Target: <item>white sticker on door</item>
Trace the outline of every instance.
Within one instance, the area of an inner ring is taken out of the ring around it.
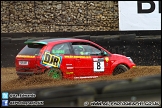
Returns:
[[[94,71],[95,72],[104,72],[104,61],[95,61],[94,63],[93,61]]]

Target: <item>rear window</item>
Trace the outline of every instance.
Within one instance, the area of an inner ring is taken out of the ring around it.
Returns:
[[[19,55],[38,55],[40,51],[43,47],[45,45],[35,44],[29,44],[25,46],[19,53]]]

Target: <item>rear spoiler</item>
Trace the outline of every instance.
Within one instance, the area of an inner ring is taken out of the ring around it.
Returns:
[[[28,44],[38,44],[47,45],[47,42],[40,41],[34,40],[28,40],[23,43]]]

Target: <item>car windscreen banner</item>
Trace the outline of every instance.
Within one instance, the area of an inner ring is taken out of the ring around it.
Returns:
[[[118,1],[119,13],[119,30],[121,31],[125,31],[142,30],[161,30],[161,1]]]

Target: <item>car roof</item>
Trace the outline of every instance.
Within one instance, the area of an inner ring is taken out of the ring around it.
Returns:
[[[82,40],[83,41],[85,39],[81,39],[71,38],[51,38],[53,39],[49,39],[37,40],[40,42],[46,42],[47,43],[54,42],[58,41],[56,42],[60,41],[64,41],[73,40],[77,41],[78,40]]]
[[[46,43],[51,42],[62,40],[65,40],[74,39],[72,38],[51,38],[53,39],[49,39],[37,40],[39,41],[48,42]]]
[[[100,47],[102,46],[100,46],[97,44],[92,42],[92,41],[84,39],[74,38],[53,38],[49,39],[45,39],[39,40],[35,41],[37,40],[33,41],[29,41],[28,43],[28,41],[24,42],[28,44],[29,43],[37,43],[45,45],[50,44],[54,42],[58,42],[56,43],[63,42],[71,42],[78,41],[82,42],[80,41],[85,42],[89,42],[94,44]],[[102,47],[102,48],[103,48],[104,47]],[[109,53],[110,53],[110,52],[109,51]]]

